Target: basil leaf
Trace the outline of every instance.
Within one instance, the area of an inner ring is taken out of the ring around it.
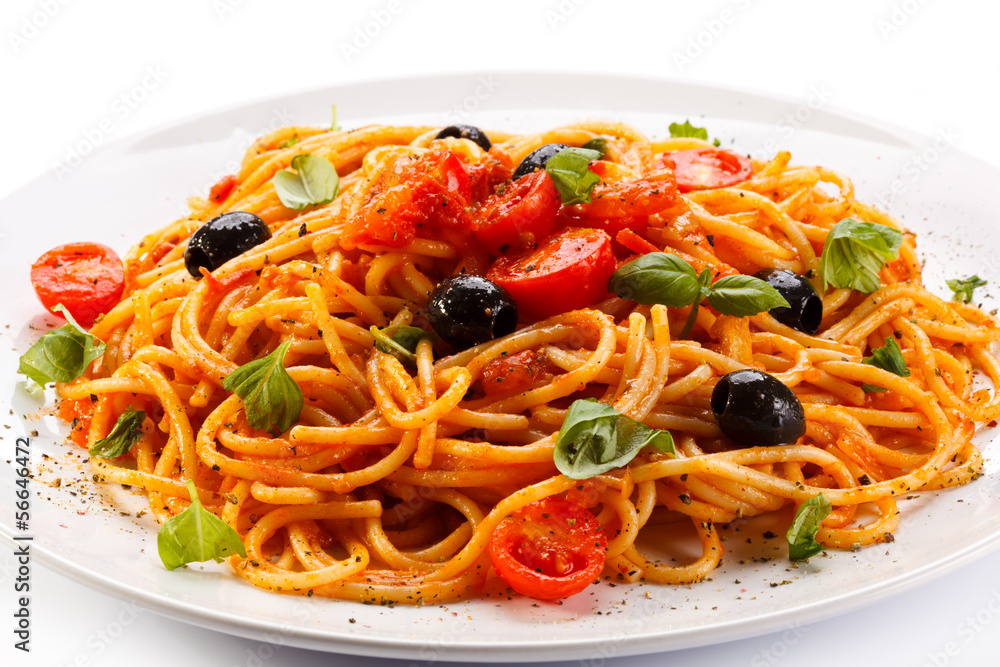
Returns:
[[[106,347],[105,343],[81,328],[66,308],[61,304],[57,304],[51,310],[63,312],[68,324],[47,332],[20,357],[18,370],[41,386],[51,382],[68,382],[80,377],[89,365],[104,354]]]
[[[706,129],[692,126],[688,118],[684,124],[670,123],[669,128],[671,138],[682,138],[691,137],[708,141],[708,133]]]
[[[406,325],[394,325],[379,329],[375,326],[370,327],[370,331],[375,339],[374,344],[375,348],[385,353],[390,354],[405,363],[416,364],[415,352],[419,341],[424,338],[433,338],[432,334],[420,328]]]
[[[866,383],[862,383],[861,388],[864,393],[881,393],[888,392],[888,389],[877,385]]]
[[[800,506],[786,535],[789,546],[789,560],[802,560],[818,554],[826,549],[815,541],[821,522],[832,512],[832,505],[825,495],[821,493],[806,501]]]
[[[299,143],[300,139],[298,136],[293,136],[283,142],[279,146],[280,149],[288,148],[295,145],[295,144]]]
[[[296,171],[283,170],[276,173],[272,181],[279,198],[285,207],[295,210],[300,210],[309,205],[320,205],[329,203],[336,197],[339,187],[339,177],[333,164],[324,157],[308,154],[294,156],[290,166]]]
[[[147,414],[143,411],[130,408],[119,416],[114,426],[107,436],[94,443],[88,450],[88,455],[109,459],[116,458],[127,453],[143,434],[139,429]]]
[[[235,393],[242,399],[248,422],[253,428],[269,431],[276,437],[290,428],[300,415],[304,401],[303,391],[284,369],[283,360],[292,341],[285,341],[271,354],[243,365],[226,377],[223,383],[224,388]]]
[[[545,167],[560,194],[562,204],[573,204],[588,203],[592,200],[590,194],[594,187],[600,180],[598,175],[589,170],[589,165],[592,160],[598,159],[602,156],[597,150],[570,147],[562,150],[547,161]]]
[[[582,145],[582,149],[592,150],[599,153],[598,159],[603,159],[607,152],[607,138],[603,137],[596,137]]]
[[[557,437],[554,452],[554,461],[558,470],[571,479],[587,479],[627,464],[645,445],[652,445],[660,451],[676,454],[671,434],[667,431],[651,429],[640,422],[623,415],[613,408],[594,399],[580,399],[571,405]]]
[[[974,289],[987,285],[988,281],[979,278],[977,274],[964,279],[953,279],[945,281],[947,285],[954,293],[953,300],[965,303],[971,303]]]
[[[200,562],[212,560],[218,563],[228,556],[238,554],[245,558],[247,554],[245,547],[237,532],[214,514],[204,509],[198,497],[195,485],[191,479],[185,482],[191,497],[191,505],[184,511],[170,519],[161,526],[157,536],[158,553],[163,564],[169,571],[191,562]]]
[[[897,258],[903,235],[899,231],[883,225],[860,222],[846,217],[829,232],[821,255],[820,264],[824,289],[829,285],[839,288],[847,288],[866,293],[875,292],[881,285],[879,274],[886,262]]]
[[[656,252],[647,254],[628,263],[616,270],[609,280],[608,290],[623,298],[642,304],[660,304],[677,308],[693,304],[702,295],[696,272],[691,265],[682,259],[669,253]]]
[[[895,374],[902,377],[909,377],[911,374],[907,367],[899,346],[892,337],[886,339],[885,346],[872,350],[872,356],[863,358],[863,363],[877,367]]]
[[[712,308],[721,314],[742,317],[753,315],[778,307],[790,307],[788,301],[773,287],[763,280],[747,275],[732,275],[720,279],[707,287],[708,291],[707,299]]]

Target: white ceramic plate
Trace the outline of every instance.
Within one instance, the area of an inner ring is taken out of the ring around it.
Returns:
[[[853,176],[860,200],[880,201],[918,233],[929,288],[946,294],[943,278],[974,273],[995,281],[1000,275],[980,248],[1000,248],[990,193],[998,180],[998,171],[954,149],[946,137],[924,137],[821,109],[822,101],[798,102],[684,83],[599,76],[519,73],[371,82],[318,90],[226,109],[119,141],[93,153],[79,145],[80,161],[37,179],[0,203],[0,284],[6,286],[0,322],[0,431],[5,460],[13,454],[14,439],[38,431],[30,440],[33,466],[31,518],[28,531],[14,530],[15,466],[0,464],[0,536],[9,546],[13,536],[32,536],[33,558],[73,578],[171,617],[230,633],[321,650],[425,660],[501,661],[603,658],[716,643],[811,622],[867,604],[947,572],[1000,546],[1000,484],[990,430],[977,436],[987,455],[987,475],[968,487],[901,501],[902,522],[894,543],[851,553],[836,552],[794,569],[787,562],[782,538],[765,540],[762,525],[744,525],[728,533],[726,559],[708,582],[685,588],[599,585],[561,604],[534,604],[527,599],[472,601],[441,606],[388,608],[269,594],[244,583],[221,565],[166,572],[156,556],[154,520],[135,516],[144,504],[142,497],[126,490],[92,485],[81,451],[62,444],[65,430],[45,409],[43,400],[28,395],[15,372],[17,360],[45,321],[28,282],[30,262],[54,244],[77,240],[102,241],[123,252],[144,233],[181,215],[187,196],[204,193],[220,175],[234,171],[242,152],[259,133],[284,124],[327,124],[330,104],[337,103],[343,126],[376,122],[471,123],[487,127],[524,130],[595,117],[625,120],[656,136],[664,136],[668,123],[690,118],[739,151],[762,155],[789,148],[797,163],[822,164]]]

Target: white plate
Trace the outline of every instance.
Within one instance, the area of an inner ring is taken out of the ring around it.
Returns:
[[[1000,248],[992,201],[988,197],[998,180],[998,171],[952,148],[945,137],[928,138],[797,102],[685,83],[603,76],[516,73],[371,82],[318,90],[222,110],[135,136],[82,156],[78,163],[39,178],[0,203],[0,283],[6,287],[0,331],[0,405],[4,458],[11,457],[15,438],[39,430],[31,442],[33,471],[30,529],[14,531],[15,471],[11,464],[0,466],[0,536],[9,545],[14,535],[31,537],[34,558],[70,577],[173,618],[235,634],[321,650],[426,660],[492,661],[594,659],[712,644],[808,623],[873,602],[979,558],[1000,546],[1000,479],[995,474],[995,445],[986,446],[987,476],[966,487],[901,501],[902,521],[894,543],[851,553],[837,552],[792,569],[780,539],[764,540],[760,525],[730,532],[724,563],[707,582],[684,588],[598,585],[562,604],[534,604],[529,600],[464,602],[441,606],[388,608],[269,594],[244,583],[221,565],[166,572],[158,562],[153,518],[134,516],[145,505],[138,493],[90,484],[80,450],[62,445],[64,429],[44,408],[43,400],[29,396],[15,373],[18,358],[45,320],[28,281],[30,262],[53,245],[74,240],[103,241],[123,252],[144,233],[181,215],[187,196],[204,193],[220,175],[234,171],[243,149],[265,130],[290,123],[326,124],[331,102],[338,105],[341,123],[348,127],[370,122],[472,123],[486,127],[523,130],[594,117],[625,120],[661,137],[669,123],[689,117],[741,152],[792,151],[795,163],[823,164],[852,176],[862,201],[881,201],[919,235],[922,256],[929,259],[926,277],[931,289],[946,294],[942,278],[975,273],[995,281],[1000,275],[980,248]],[[992,439],[988,429],[977,437],[983,447]]]

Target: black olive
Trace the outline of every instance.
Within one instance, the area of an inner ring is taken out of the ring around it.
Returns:
[[[767,269],[757,273],[756,277],[762,279],[775,289],[789,302],[790,306],[774,308],[769,311],[774,318],[786,326],[814,336],[819,329],[823,315],[823,303],[811,283],[802,276],[788,270]]]
[[[429,320],[435,332],[444,340],[458,349],[464,349],[511,333],[515,330],[518,319],[517,307],[506,290],[489,280],[470,274],[457,274],[449,277],[440,282],[431,294],[428,304]]]
[[[805,420],[802,405],[792,390],[772,375],[751,369],[730,372],[721,378],[716,385],[711,396],[711,406],[719,427],[725,435],[739,447],[767,446],[793,443],[805,433]]]
[[[489,151],[492,145],[491,141],[483,131],[476,126],[458,124],[446,127],[439,132],[435,138],[439,139],[448,137],[469,139],[478,145],[485,151]]]
[[[185,264],[191,275],[197,278],[201,276],[200,267],[213,271],[224,263],[271,238],[271,234],[265,222],[260,218],[252,213],[236,211],[223,214],[214,218],[194,232],[190,238],[184,256]]]
[[[512,176],[512,180],[514,181],[539,169],[544,169],[547,162],[558,153],[569,147],[562,144],[546,144],[531,152],[519,163]]]

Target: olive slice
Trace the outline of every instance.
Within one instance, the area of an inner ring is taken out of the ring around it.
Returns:
[[[813,336],[818,332],[823,316],[823,301],[807,279],[789,270],[766,269],[757,273],[756,277],[766,282],[774,288],[789,302],[790,306],[774,308],[769,311],[776,320],[789,327]]]
[[[747,369],[729,373],[720,379],[713,390],[710,403],[717,422],[724,435],[739,447],[768,446],[793,443],[805,433],[805,421],[803,408],[800,401],[790,388],[773,376],[754,369]]]
[[[447,278],[440,282],[430,296],[428,303],[429,320],[434,331],[444,340],[457,349],[465,349],[511,333],[515,330],[518,319],[517,307],[506,290],[489,280],[470,274],[458,274]]]
[[[475,126],[458,124],[449,126],[443,129],[436,135],[435,139],[448,138],[463,138],[471,140],[478,145],[485,151],[489,151],[492,145],[491,141],[488,137],[482,130]]]
[[[185,265],[191,275],[197,278],[201,276],[200,268],[204,267],[211,272],[228,261],[271,238],[271,234],[265,222],[255,214],[239,211],[222,214],[214,218],[194,232],[190,238],[184,255]]]

